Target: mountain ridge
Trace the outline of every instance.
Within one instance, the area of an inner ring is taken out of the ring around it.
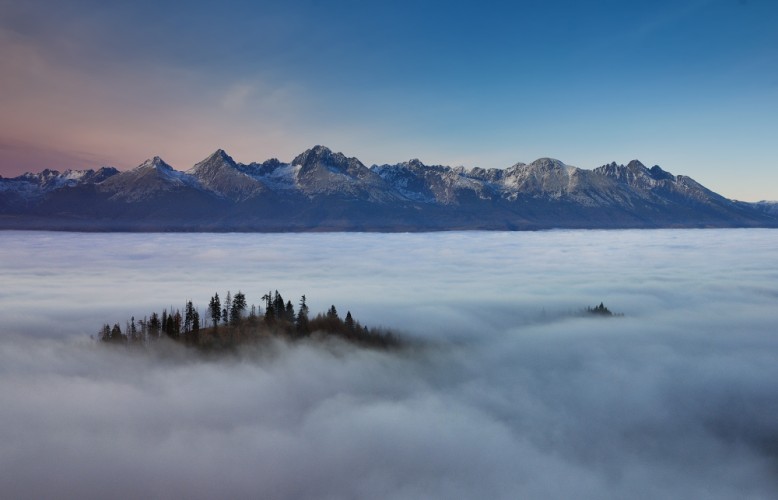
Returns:
[[[0,229],[25,229],[221,231],[415,231],[465,229],[633,228],[678,227],[778,227],[778,214],[768,206],[728,200],[687,176],[671,174],[657,165],[649,168],[636,159],[625,165],[613,162],[588,170],[546,157],[500,169],[426,165],[416,158],[396,164],[366,166],[358,159],[317,144],[286,163],[275,158],[247,164],[237,162],[221,148],[185,171],[176,170],[157,155],[126,172],[107,167],[96,170],[30,173],[9,179],[0,177]]]

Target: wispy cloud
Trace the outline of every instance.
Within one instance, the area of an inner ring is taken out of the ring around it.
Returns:
[[[103,58],[100,64],[74,64],[46,39],[39,40],[4,31],[0,36],[4,56],[0,61],[0,99],[5,115],[0,125],[0,140],[7,144],[28,145],[26,158],[6,149],[0,151],[0,167],[6,175],[31,170],[68,167],[91,168],[98,166],[90,158],[67,153],[71,151],[85,151],[120,168],[131,168],[150,155],[159,154],[176,167],[186,169],[218,147],[228,148],[237,157],[247,156],[246,161],[266,159],[254,157],[261,151],[271,154],[296,154],[300,138],[292,139],[282,131],[293,121],[301,137],[305,137],[306,125],[295,120],[306,101],[303,88],[290,84],[274,85],[257,76],[241,81],[234,81],[181,65],[164,64],[152,60],[125,62]],[[72,51],[85,51],[77,46]]]

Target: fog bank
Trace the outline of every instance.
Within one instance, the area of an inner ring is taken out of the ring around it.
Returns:
[[[0,274],[3,278],[0,353],[0,489],[6,497],[301,498],[773,498],[778,490],[778,327],[778,232],[766,230],[676,231],[560,231],[536,233],[343,234],[303,235],[96,235],[6,232],[0,240]],[[164,358],[105,349],[89,340],[103,322],[118,322],[191,299],[203,309],[213,291],[243,290],[251,304],[270,288],[293,300],[305,292],[313,312],[335,304],[371,326],[393,326],[426,344],[397,354],[362,350],[343,345],[285,344],[231,358],[204,360],[181,353]],[[602,301],[625,318],[578,318],[570,313]]]

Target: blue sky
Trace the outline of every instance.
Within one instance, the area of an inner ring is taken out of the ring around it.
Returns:
[[[81,168],[109,164],[128,169],[156,154],[183,170],[218,148],[224,148],[239,161],[261,161],[275,155],[285,161],[314,144],[323,144],[367,163],[393,163],[416,157],[428,163],[502,168],[548,155],[584,169],[634,159],[688,176],[727,196],[744,200],[778,199],[778,2],[770,0],[618,1],[447,2],[195,1],[185,3],[141,0],[133,2],[0,0],[0,175],[45,168]]]

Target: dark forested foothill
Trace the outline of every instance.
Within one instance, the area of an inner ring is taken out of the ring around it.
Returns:
[[[223,302],[217,293],[211,297],[206,310],[202,316],[191,300],[186,301],[183,315],[179,309],[163,309],[161,313],[154,312],[140,320],[132,318],[122,327],[119,323],[103,325],[98,335],[99,341],[112,344],[152,347],[159,339],[166,339],[202,350],[227,350],[273,338],[281,338],[291,341],[296,341],[309,338],[316,339],[337,338],[357,345],[374,348],[392,348],[401,346],[399,337],[384,329],[369,328],[353,318],[349,310],[342,318],[333,304],[325,313],[310,317],[305,294],[301,297],[296,308],[291,301],[285,301],[277,290],[261,296],[262,304],[249,306],[245,294],[239,291],[233,295],[228,291]]]

